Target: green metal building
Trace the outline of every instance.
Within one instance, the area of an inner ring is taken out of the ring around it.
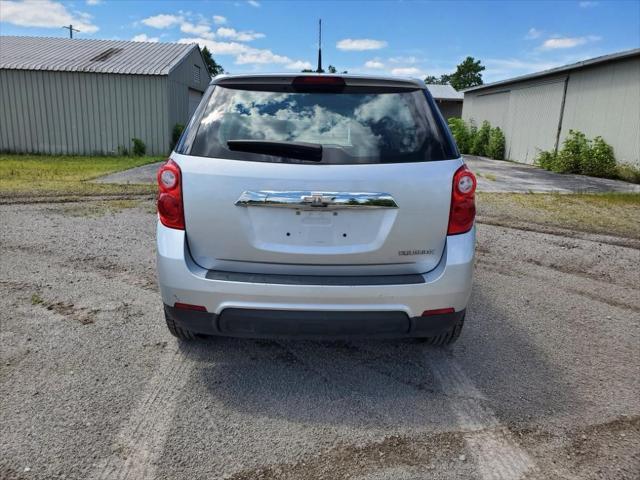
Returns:
[[[173,127],[177,124],[186,124],[197,105],[210,79],[198,46],[194,44],[184,44],[10,36],[0,36],[0,152],[82,155],[113,154],[124,148],[130,150],[132,137],[140,138],[146,145],[148,155],[163,155],[169,151]]]

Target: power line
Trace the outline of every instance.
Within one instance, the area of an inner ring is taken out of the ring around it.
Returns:
[[[71,39],[73,39],[73,33],[74,31],[79,33],[80,31],[76,29],[73,28],[73,25],[70,24],[69,26],[64,26],[61,28],[67,29],[69,30],[69,34]]]

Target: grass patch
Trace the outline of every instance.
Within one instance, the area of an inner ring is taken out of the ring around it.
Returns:
[[[58,156],[30,155],[0,155],[0,196],[90,195],[133,194],[155,193],[155,186],[131,184],[127,185],[90,183],[89,180],[111,173],[159,161],[160,157],[120,157]]]
[[[494,175],[490,173],[486,173],[476,172],[474,173],[479,177],[484,178],[490,181],[496,181],[497,179],[498,178]]]
[[[506,225],[526,223],[562,228],[591,233],[605,234],[636,239],[640,239],[640,193],[570,194],[540,194],[494,193],[481,192],[477,194],[479,221],[485,219],[490,223],[494,222]]]
[[[44,303],[44,301],[40,296],[39,294],[35,293],[31,295],[31,304],[34,305],[39,305]]]

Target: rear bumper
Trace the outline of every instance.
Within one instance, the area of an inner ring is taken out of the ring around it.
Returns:
[[[180,309],[165,305],[165,313],[178,326],[200,334],[238,337],[263,338],[377,338],[430,337],[447,331],[464,317],[465,310],[452,313],[410,318],[403,312],[369,311],[352,312],[348,311],[313,311],[279,310],[227,309],[219,315],[212,313]]]
[[[181,325],[195,332],[236,336],[263,336],[256,325],[261,323],[272,330],[283,329],[296,336],[296,325],[302,327],[308,324],[323,325],[325,329],[333,329],[332,325],[343,323],[347,333],[360,329],[367,335],[377,335],[373,330],[392,329],[384,336],[428,336],[437,333],[436,325],[449,325],[462,315],[466,307],[471,291],[475,244],[475,228],[468,233],[448,237],[445,251],[438,266],[430,272],[420,275],[420,281],[403,282],[392,278],[387,282],[370,282],[366,284],[346,285],[342,282],[313,282],[306,284],[297,278],[290,283],[282,282],[281,278],[269,284],[264,278],[216,275],[198,266],[191,260],[186,243],[185,232],[168,228],[158,222],[157,235],[157,265],[160,290],[168,314]],[[445,318],[421,317],[422,311],[454,307],[455,313]],[[182,310],[178,311],[172,307],[176,302],[204,306],[209,313]],[[242,313],[234,318],[232,327],[225,326],[225,318],[232,318],[231,314]],[[388,326],[372,328],[379,322],[384,323],[392,319]],[[429,330],[428,323],[432,324],[434,331]],[[242,321],[241,316],[252,319]]]

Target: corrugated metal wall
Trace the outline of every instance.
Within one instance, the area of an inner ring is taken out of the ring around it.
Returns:
[[[506,146],[506,156],[524,163],[533,164],[540,150],[554,150],[560,116],[564,84],[564,79],[557,79],[551,82],[528,85],[522,88],[513,89],[510,96],[507,121],[509,142]]]
[[[466,93],[463,108],[463,118],[468,121],[473,119],[478,126],[484,119],[504,130],[506,141],[506,158],[529,164],[533,163],[539,150],[549,150],[555,147],[562,106],[565,79],[569,76],[562,119],[560,144],[571,129],[580,130],[591,138],[600,135],[613,146],[617,161],[640,166],[640,59],[635,58],[600,65],[554,77],[541,78],[499,86],[494,89]]]
[[[141,138],[147,146],[147,154],[160,155],[167,153],[170,141],[168,126],[167,78],[163,76],[10,70],[2,69],[0,73],[0,150],[12,152],[62,154],[116,154],[120,145],[131,150],[131,137]]]
[[[466,94],[463,109],[463,119],[472,120],[479,126],[485,120],[495,127],[500,127],[505,135],[505,158],[532,165],[539,150],[554,149],[564,86],[564,76],[555,78],[526,82],[508,87],[502,87],[492,91],[483,91],[476,94]]]
[[[561,142],[571,129],[583,131],[590,139],[600,134],[613,147],[617,162],[634,164],[640,167],[640,59],[636,58],[571,73],[567,89],[561,134]]]
[[[198,50],[193,50],[176,68],[169,73],[168,80],[168,109],[169,113],[168,122],[170,131],[177,122],[185,126],[188,122],[190,117],[189,106],[189,89],[202,93],[205,91],[210,81],[207,69]],[[194,74],[194,67],[199,67],[199,83]]]
[[[496,91],[477,95],[465,94],[465,99],[463,105],[463,118],[468,121],[473,120],[478,127],[482,121],[486,120],[490,122],[492,126],[499,127],[504,130],[507,128],[506,121],[508,113],[509,103],[510,91]]]

